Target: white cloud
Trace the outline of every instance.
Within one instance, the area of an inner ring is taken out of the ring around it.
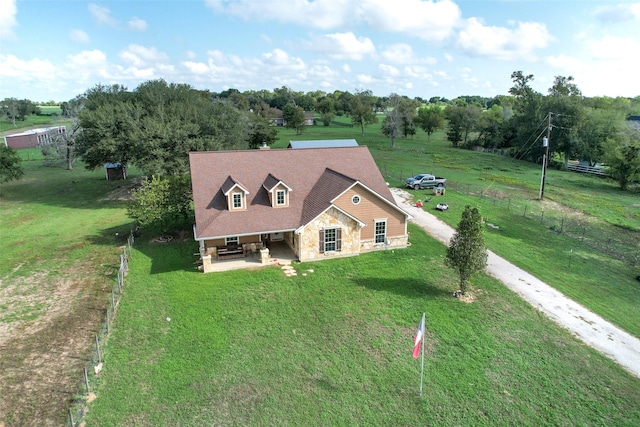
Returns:
[[[97,23],[111,27],[116,27],[118,24],[117,20],[111,16],[111,12],[109,8],[98,5],[94,3],[88,3],[88,10],[91,15],[96,21]]]
[[[13,31],[14,27],[19,26],[16,19],[17,9],[16,4],[16,0],[0,1],[0,40],[12,38],[15,36]]]
[[[427,40],[443,40],[449,36],[461,15],[459,7],[453,1],[419,0],[295,0],[286,3],[278,2],[275,8],[275,2],[250,0],[207,0],[206,5],[215,13],[233,15],[248,20],[274,21],[296,24],[324,30],[353,28],[362,22],[382,31],[405,33]]]
[[[428,79],[432,78],[432,77],[427,68],[422,66],[406,66],[403,73],[410,77],[420,79]]]
[[[441,41],[450,36],[461,15],[459,7],[451,1],[413,0],[365,0],[355,3],[359,5],[358,12],[362,20],[378,30],[409,34],[430,41]]]
[[[388,76],[397,76],[400,74],[399,70],[395,67],[390,65],[384,64],[380,64],[378,67],[383,73],[384,74]]]
[[[317,38],[308,44],[309,48],[315,51],[334,59],[341,59],[362,60],[365,56],[375,53],[375,48],[371,40],[365,37],[357,37],[351,32],[341,33],[328,34],[322,37]]]
[[[350,73],[351,71],[351,67],[347,64],[343,64],[342,69],[345,73]]]
[[[547,47],[553,38],[548,31],[545,24],[530,22],[518,22],[516,29],[483,25],[478,18],[469,18],[466,22],[464,27],[459,33],[457,43],[461,49],[471,55],[491,58],[501,60],[535,60],[535,50]]]
[[[624,38],[608,36],[601,39],[585,41],[584,51],[576,52],[574,57],[566,54],[548,57],[545,62],[559,71],[555,75],[571,75],[575,77],[576,83],[585,96],[635,96],[640,94],[640,82],[637,77],[638,63],[637,56],[629,53],[634,52],[640,52],[640,40],[632,38]],[[611,79],[607,76],[616,76]]]
[[[357,81],[363,85],[368,85],[374,82],[375,80],[372,76],[363,74],[359,74],[358,76],[357,74]]]
[[[454,58],[453,57],[453,56],[447,53],[444,54],[445,59],[449,62],[452,62]]]
[[[637,70],[638,64],[638,58],[640,54],[640,39],[626,38],[610,36],[606,36],[600,40],[592,40],[587,42],[586,44],[592,57],[596,59],[616,59],[623,60],[631,56],[635,57],[634,61]]]
[[[37,58],[29,60],[23,60],[13,55],[0,55],[0,76],[5,77],[9,77],[23,81],[43,80],[41,79],[50,80],[55,79],[56,69],[54,65],[50,61]]]
[[[386,61],[395,63],[396,64],[436,64],[438,59],[431,57],[416,57],[411,46],[404,43],[397,44],[385,47],[381,54]]]
[[[72,29],[69,33],[69,37],[73,42],[85,44],[90,42],[90,38],[88,34],[82,30],[78,29]]]
[[[164,53],[159,51],[154,47],[149,48],[135,44],[130,44],[128,48],[119,53],[120,58],[131,66],[134,67],[151,66],[168,62],[169,60],[168,56]]]
[[[129,29],[137,31],[145,31],[147,28],[147,23],[145,20],[135,17],[128,21],[128,25]]]
[[[266,1],[244,0],[206,0],[206,5],[216,13],[223,13],[240,17],[246,20],[278,21],[285,23],[296,23],[326,30],[343,27],[350,21],[349,16],[353,17],[354,0],[297,0],[288,2],[284,4],[280,2],[276,3]]]
[[[194,52],[190,50],[184,53],[185,58],[192,60],[196,59],[197,58],[197,54]]]
[[[614,24],[635,19],[640,19],[640,3],[626,3],[628,4],[607,5],[607,6],[598,8],[595,13],[595,17],[602,22],[606,24]]]

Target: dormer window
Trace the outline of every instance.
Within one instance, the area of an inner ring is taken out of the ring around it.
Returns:
[[[242,201],[243,197],[243,194],[241,193],[233,193],[232,197],[233,199],[233,209],[242,209],[243,205]]]
[[[277,178],[269,173],[265,179],[263,183],[263,187],[268,193],[270,202],[272,207],[277,208],[285,208],[289,206],[289,199],[292,189],[282,181]]]
[[[228,209],[232,211],[242,211],[246,210],[247,202],[247,196],[249,192],[245,187],[236,180],[229,176],[223,185],[221,189],[224,195],[226,196]]]

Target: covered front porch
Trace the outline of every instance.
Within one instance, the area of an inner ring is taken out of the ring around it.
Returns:
[[[298,258],[295,252],[286,240],[271,240],[264,236],[255,236],[261,238],[261,241],[249,241],[242,243],[231,245],[220,245],[216,246],[213,241],[203,242],[201,248],[199,264],[199,269],[205,273],[234,270],[239,269],[256,268],[268,265],[287,265]]]

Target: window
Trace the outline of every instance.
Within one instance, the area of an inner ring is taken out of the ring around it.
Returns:
[[[377,244],[382,244],[386,243],[386,220],[379,220],[375,221],[375,230],[374,243]]]
[[[238,209],[242,208],[242,194],[240,193],[233,193],[233,207],[234,209]]]
[[[284,205],[286,204],[285,191],[286,190],[277,190],[276,193],[276,205]]]
[[[239,237],[237,236],[231,236],[233,237],[229,237],[225,238],[225,245],[238,245],[239,243]]]
[[[359,195],[354,195],[352,198],[352,203],[355,205],[359,204],[361,200]]]
[[[328,229],[320,230],[319,235],[319,242],[320,244],[319,249],[320,253],[331,252],[336,252],[341,251],[341,228],[332,228]]]

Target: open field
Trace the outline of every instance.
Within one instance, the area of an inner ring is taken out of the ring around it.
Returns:
[[[456,285],[456,277],[443,266],[444,247],[412,225],[410,249],[365,254],[355,258],[296,264],[298,276],[286,277],[278,267],[204,275],[195,270],[190,257],[196,246],[191,242],[157,245],[140,238],[133,254],[125,292],[105,356],[105,367],[93,389],[97,397],[88,405],[88,426],[106,425],[508,425],[637,425],[640,421],[640,381],[576,339],[494,280],[484,276],[474,279],[473,302],[452,298],[450,292]],[[427,318],[424,396],[418,398],[420,362],[411,357],[413,335],[423,310]]]
[[[98,396],[89,413],[90,425],[200,424],[276,424],[277,420],[331,424],[513,424],[518,423],[626,425],[638,424],[638,381],[558,328],[489,278],[474,280],[476,301],[466,305],[448,295],[457,286],[450,272],[441,265],[444,247],[412,228],[411,249],[315,264],[313,273],[302,276],[308,266],[300,264],[297,279],[284,278],[278,269],[208,275],[198,274],[193,267],[195,242],[185,241],[162,246],[152,244],[150,233],[138,239],[121,307],[107,351],[107,367],[96,384]],[[122,246],[131,225],[122,202],[123,182],[106,182],[102,171],[86,172],[79,163],[74,171],[43,167],[37,151],[21,150],[26,177],[0,187],[0,228],[3,239],[0,268],[0,395],[17,397],[0,400],[0,425],[60,425],[81,381],[96,331],[103,320]],[[285,146],[290,139],[353,138],[368,145],[391,185],[401,185],[401,177],[424,171],[446,176],[452,183],[443,199],[452,210],[440,216],[454,226],[465,203],[481,204],[484,216],[500,228],[486,231],[487,243],[495,251],[635,335],[640,336],[640,294],[630,265],[581,245],[499,205],[465,192],[467,183],[520,200],[536,205],[540,167],[498,156],[451,149],[438,133],[428,146],[422,131],[412,140],[399,139],[393,151],[376,126],[367,127],[364,136],[343,122],[338,127],[314,127],[300,137],[282,129],[278,146]],[[584,218],[604,230],[622,230],[628,234],[640,231],[639,192],[622,193],[606,180],[550,170],[544,206]],[[429,354],[425,366],[425,399],[416,399],[419,366],[410,356],[411,338],[422,311],[427,311]],[[413,192],[420,199],[427,193]]]
[[[35,115],[29,116],[23,121],[16,121],[15,126],[5,118],[0,119],[0,137],[36,128],[56,126],[66,125],[72,120],[63,118],[59,115],[61,111],[59,107],[51,106],[40,107],[44,115],[36,116]],[[53,115],[53,113],[57,113],[57,115]]]
[[[122,200],[102,200],[123,183],[104,181],[102,171],[90,172],[80,169],[73,171],[42,167],[41,161],[24,162],[25,176],[21,181],[2,184],[0,191],[0,227],[2,238],[0,270],[0,397],[0,425],[61,425],[65,419],[65,412],[77,389],[93,338],[103,318],[118,261],[120,241],[114,235],[118,231],[124,236],[130,228]]]

